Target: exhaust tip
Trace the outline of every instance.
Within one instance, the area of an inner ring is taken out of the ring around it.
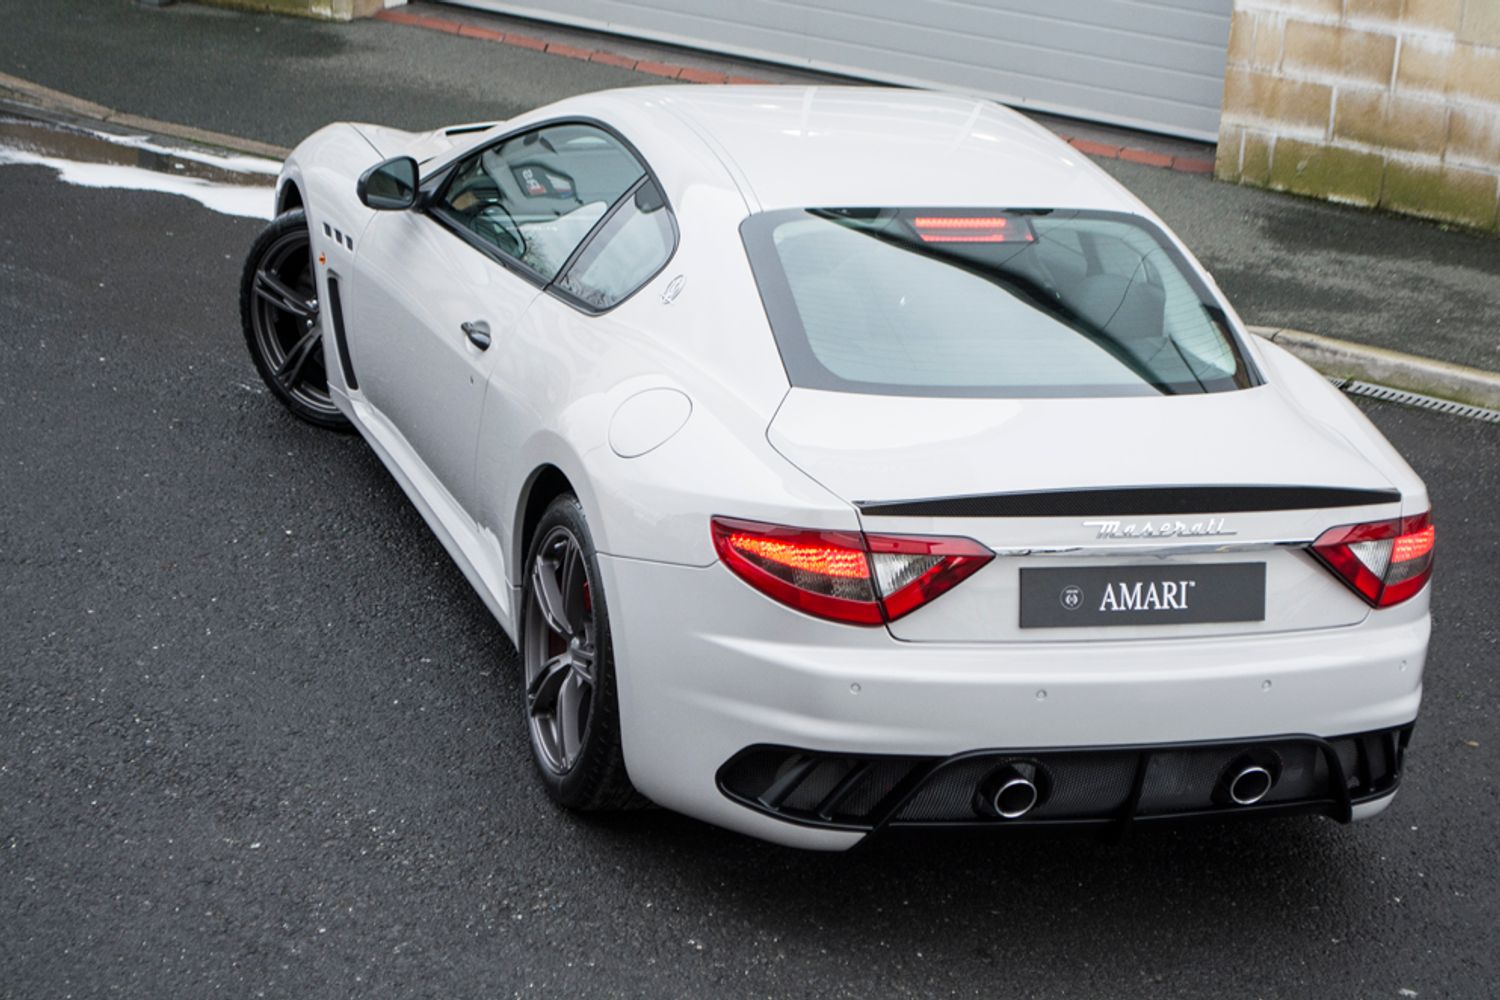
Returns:
[[[975,807],[982,815],[1005,820],[1014,820],[1025,816],[1039,804],[1043,797],[1038,768],[1033,763],[1005,764],[990,774],[980,786],[976,795]]]
[[[1262,800],[1271,790],[1275,783],[1275,778],[1266,767],[1256,764],[1251,764],[1242,767],[1230,776],[1226,785],[1229,798],[1234,804],[1242,806],[1254,805]]]
[[[1023,777],[1015,777],[1002,784],[993,797],[993,806],[997,815],[1005,819],[1014,819],[1026,815],[1037,804],[1039,797],[1038,789],[1032,781]]]

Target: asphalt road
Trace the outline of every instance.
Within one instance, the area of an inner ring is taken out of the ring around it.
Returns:
[[[1500,633],[1500,427],[1372,404],[1367,410],[1428,479],[1440,527],[1436,625],[1424,708],[1402,793],[1384,818],[1353,828],[1311,818],[1142,832],[1120,845],[1077,836],[900,840],[837,856],[791,853],[659,811],[585,822],[553,809],[531,776],[514,652],[374,455],[358,438],[320,432],[290,419],[259,386],[241,340],[234,304],[241,256],[258,227],[168,195],[74,189],[39,167],[0,166],[0,814],[0,997],[911,997],[1149,997],[1480,998],[1500,992],[1496,664]]]
[[[289,146],[330,121],[353,119],[416,129],[509,116],[574,94],[615,87],[662,83],[657,76],[372,20],[340,25],[184,4],[155,8],[127,0],[0,0],[0,71],[128,112]],[[1207,265],[1248,322],[1299,329],[1500,372],[1500,240],[1422,221],[1211,181],[1204,177],[1105,159],[1099,163],[1162,215]],[[766,71],[747,66],[740,71],[761,77]]]

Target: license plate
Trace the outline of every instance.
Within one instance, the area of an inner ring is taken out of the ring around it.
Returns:
[[[1020,628],[1086,627],[1264,621],[1265,614],[1265,563],[1232,563],[1228,564],[1198,564],[1024,568],[1020,569]]]

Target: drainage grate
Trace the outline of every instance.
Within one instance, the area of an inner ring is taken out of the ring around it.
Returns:
[[[1347,394],[1376,399],[1491,423],[1500,423],[1500,411],[1441,399],[1417,393],[1351,379],[1329,376],[1328,380],[1336,387]]]

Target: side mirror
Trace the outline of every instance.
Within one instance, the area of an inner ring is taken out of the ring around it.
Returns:
[[[361,202],[372,209],[381,210],[403,210],[411,208],[416,202],[419,176],[417,162],[408,155],[387,160],[368,169],[358,180],[357,193]]]

